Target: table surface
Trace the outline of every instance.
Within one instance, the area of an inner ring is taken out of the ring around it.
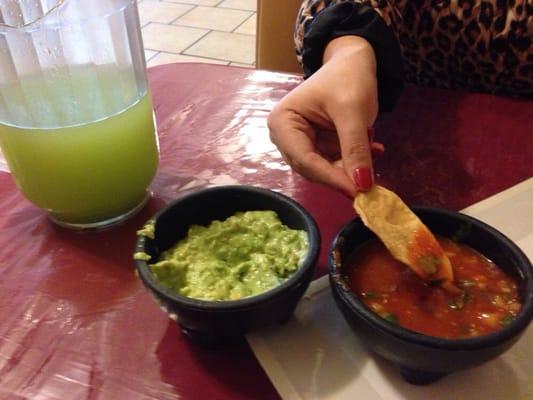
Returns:
[[[126,224],[109,231],[92,234],[71,232],[54,226],[42,212],[22,198],[8,173],[0,172],[0,392],[0,398],[65,399],[274,399],[279,397],[243,338],[216,350],[201,349],[187,342],[176,325],[155,304],[135,277],[132,256],[136,230],[161,206],[184,193],[208,186],[230,184],[251,184],[280,191],[296,199],[315,217],[321,231],[323,244],[316,277],[326,272],[325,254],[333,235],[354,216],[349,199],[328,189],[306,181],[289,170],[268,138],[266,117],[274,104],[301,80],[298,76],[207,64],[171,64],[150,69],[149,75],[160,139],[161,161],[153,186],[154,196],[142,212]],[[430,205],[452,209],[461,209],[533,176],[531,124],[533,120],[531,103],[485,95],[407,87],[393,113],[380,116],[376,125],[377,139],[385,144],[386,152],[376,163],[377,181],[394,190],[410,204]]]

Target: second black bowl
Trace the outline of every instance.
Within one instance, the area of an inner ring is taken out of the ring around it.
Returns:
[[[225,339],[237,337],[249,331],[271,324],[284,321],[290,318],[298,302],[307,288],[314,274],[320,247],[320,235],[316,223],[310,214],[294,200],[284,195],[267,189],[249,186],[220,186],[197,191],[184,196],[169,204],[152,218],[155,224],[155,235],[153,240],[144,236],[139,237],[135,251],[147,253],[153,260],[157,260],[160,254],[185,237],[191,224],[207,225],[214,220],[224,220],[239,211],[260,210],[271,210],[277,213],[282,223],[293,229],[306,230],[308,237],[308,249],[306,255],[298,269],[290,278],[280,285],[262,294],[238,300],[226,301],[206,301],[182,296],[163,285],[151,272],[149,263],[137,259],[136,264],[138,273],[145,286],[166,312],[179,323],[185,333],[196,342],[207,344],[217,343]]]
[[[360,246],[377,237],[358,219],[351,221],[340,231],[334,240],[330,254],[329,265],[329,276],[335,302],[349,325],[365,346],[374,352],[398,365],[404,378],[413,384],[428,384],[449,373],[481,364],[498,356],[507,350],[518,340],[533,318],[533,272],[531,263],[522,251],[512,241],[492,227],[474,218],[455,212],[431,208],[413,207],[413,211],[434,234],[449,238],[453,238],[484,255],[517,280],[522,304],[521,310],[512,322],[497,332],[478,337],[463,339],[446,339],[426,335],[409,330],[388,322],[366,307],[349,288],[344,278],[343,269],[344,260]]]

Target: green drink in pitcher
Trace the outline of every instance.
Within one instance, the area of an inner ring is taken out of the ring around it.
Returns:
[[[76,229],[92,229],[106,227],[124,220],[142,208],[149,196],[149,186],[157,170],[159,155],[136,0],[54,0],[48,1],[0,0],[0,134],[0,146],[13,177],[25,197],[48,213],[52,220],[60,225]]]
[[[144,202],[147,194],[147,188],[155,174],[158,163],[158,151],[150,96],[148,92],[134,104],[116,114],[101,120],[76,126],[41,129],[19,127],[0,124],[0,144],[16,183],[27,198],[39,207],[47,211],[56,222],[70,225],[94,224],[123,216],[134,210]]]

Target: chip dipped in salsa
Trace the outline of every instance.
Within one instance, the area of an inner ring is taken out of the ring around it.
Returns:
[[[506,274],[496,265],[471,248],[448,239],[437,237],[438,241],[453,265],[454,271],[454,283],[460,289],[460,293],[454,294],[440,287],[422,280],[410,269],[400,262],[395,260],[383,244],[376,239],[355,250],[344,264],[344,275],[351,289],[365,305],[386,320],[413,331],[433,336],[447,338],[466,338],[478,336],[497,331],[511,322],[520,310],[521,306],[517,282],[510,276]]]

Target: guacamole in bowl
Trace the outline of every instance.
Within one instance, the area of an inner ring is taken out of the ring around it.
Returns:
[[[208,226],[192,225],[189,229],[186,237],[161,254],[158,261],[149,267],[160,282],[181,295],[197,299],[220,301],[241,299],[263,293],[285,282],[298,268],[307,250],[307,233],[303,230],[292,229],[282,224],[277,214],[270,210],[256,210],[237,213],[222,221],[218,220],[212,221]]]
[[[171,318],[176,320],[188,336],[198,342],[215,342],[240,335],[260,327],[289,319],[313,276],[320,246],[320,235],[313,217],[298,203],[285,195],[266,189],[249,186],[219,186],[190,193],[174,201],[154,216],[139,232],[134,257],[139,277],[149,291]]]

